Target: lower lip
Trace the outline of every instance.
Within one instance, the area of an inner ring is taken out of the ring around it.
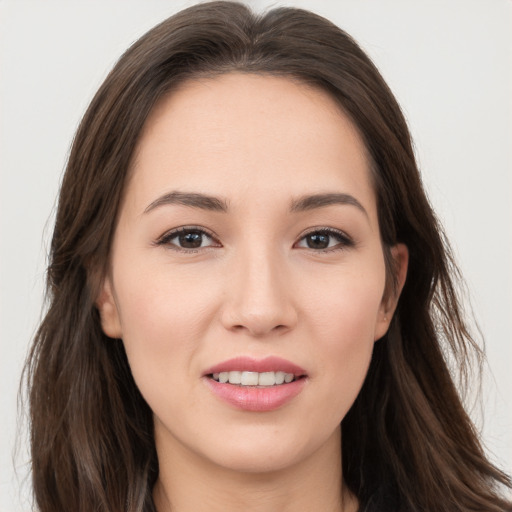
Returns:
[[[283,406],[289,402],[301,392],[307,379],[301,378],[290,383],[268,387],[260,387],[242,386],[225,383],[221,383],[209,377],[203,377],[210,389],[217,397],[238,409],[256,412],[265,412],[275,410]]]

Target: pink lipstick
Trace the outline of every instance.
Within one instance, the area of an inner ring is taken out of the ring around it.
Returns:
[[[204,372],[204,375],[229,371],[246,371],[263,373],[264,372],[272,372],[283,371],[286,373],[292,373],[298,377],[306,375],[306,371],[302,368],[284,359],[275,356],[271,356],[261,360],[257,360],[249,357],[239,357],[228,360],[215,365]]]
[[[203,373],[203,377],[210,390],[220,399],[239,409],[256,412],[263,412],[275,410],[289,402],[302,391],[307,377],[304,369],[284,359],[276,357],[268,357],[262,360],[258,360],[246,357],[238,357],[218,364],[210,368]]]

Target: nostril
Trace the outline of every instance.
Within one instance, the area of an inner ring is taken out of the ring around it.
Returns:
[[[297,322],[297,312],[291,303],[284,298],[272,304],[257,301],[255,295],[250,295],[244,300],[228,302],[224,305],[221,318],[221,321],[225,328],[232,332],[246,332],[251,335],[259,337],[270,334],[282,334],[294,328]]]

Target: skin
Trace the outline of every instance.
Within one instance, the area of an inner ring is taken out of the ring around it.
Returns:
[[[111,268],[97,302],[105,333],[124,342],[134,378],[155,416],[155,438],[161,473],[153,494],[159,511],[198,511],[208,507],[208,511],[349,511],[358,508],[355,499],[340,486],[342,475],[340,460],[340,423],[362,387],[375,342],[386,333],[399,295],[384,293],[386,276],[375,198],[365,147],[354,125],[325,92],[285,78],[231,73],[213,79],[189,81],[158,104],[148,120],[139,143],[115,233],[111,257]],[[206,368],[240,355],[259,359],[271,355],[282,357],[306,369],[308,378],[299,396],[270,413],[239,410],[214,396],[203,380]],[[226,203],[226,213],[180,204],[157,204],[162,195],[177,191],[213,195]],[[306,195],[322,193],[348,194],[360,204],[332,204],[300,211],[290,211],[291,202]],[[212,236],[199,235],[201,246],[194,249],[179,248],[180,239],[167,233],[182,226],[203,229]],[[407,248],[398,244],[391,251],[398,264],[399,291],[404,283],[407,266]],[[308,247],[310,231],[337,230],[344,236],[327,235],[328,248]]]

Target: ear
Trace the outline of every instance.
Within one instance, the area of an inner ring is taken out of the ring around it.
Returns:
[[[397,244],[391,248],[391,254],[395,273],[396,285],[389,293],[385,293],[380,306],[376,324],[374,340],[376,341],[384,336],[388,330],[391,321],[396,309],[400,295],[406,280],[409,257],[409,252],[406,244]]]
[[[100,293],[96,302],[96,306],[100,314],[101,324],[103,332],[108,336],[112,338],[122,338],[122,330],[118,310],[114,296],[110,277],[105,277],[101,289]]]

